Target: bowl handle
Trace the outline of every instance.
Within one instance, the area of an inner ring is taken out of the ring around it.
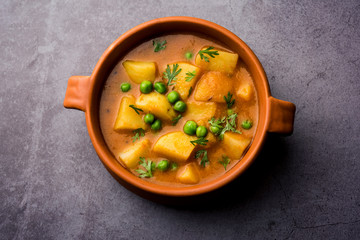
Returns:
[[[85,112],[86,110],[86,103],[88,98],[90,81],[90,76],[71,76],[68,81],[67,89],[65,95],[64,103],[63,104],[65,108],[72,108],[80,110]]]
[[[270,116],[268,128],[268,132],[277,133],[284,135],[290,135],[293,133],[293,129],[295,114],[296,107],[293,103],[277,99],[270,96],[268,100],[268,102],[270,109]]]

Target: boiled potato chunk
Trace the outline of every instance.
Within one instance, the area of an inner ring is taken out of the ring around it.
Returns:
[[[250,74],[247,70],[244,64],[242,63],[241,62],[239,69],[236,74],[236,78],[240,80],[240,82],[244,83],[248,83],[252,82],[252,78]]]
[[[190,141],[196,140],[196,137],[190,136],[182,132],[178,131],[179,132],[172,132],[164,135],[158,139],[153,148],[153,151],[165,157],[167,157],[173,160],[181,162],[185,162],[188,159],[195,147],[196,146],[192,145]]]
[[[223,142],[223,146],[226,151],[227,156],[231,158],[232,159],[240,159],[242,156],[247,147],[249,146],[251,139],[244,137],[242,134],[230,132],[226,132],[224,135]]]
[[[203,69],[211,71],[220,71],[228,74],[232,74],[237,64],[238,58],[238,54],[219,50],[217,50],[219,54],[220,55],[215,55],[214,59],[206,54],[204,55],[209,58],[209,62],[207,62],[203,59],[201,59],[200,54],[197,55],[195,61],[196,65]],[[206,48],[201,49],[205,51]]]
[[[119,155],[119,159],[129,168],[135,168],[140,160],[139,157],[145,157],[150,151],[151,143],[148,139],[144,139],[140,141],[135,143],[134,145],[130,146],[121,153]]]
[[[155,92],[152,92],[148,94],[142,94],[136,101],[136,106],[140,108],[146,112],[150,112],[159,118],[163,120],[167,120],[170,121],[175,117],[177,116],[176,112],[175,112],[165,96],[159,93]]]
[[[200,180],[200,175],[197,170],[196,165],[195,167],[194,163],[192,163],[185,165],[185,166],[178,170],[177,177],[177,178],[181,183],[188,184],[195,184],[199,182]]]
[[[114,130],[134,130],[140,128],[146,129],[146,125],[142,119],[141,116],[136,113],[129,105],[135,105],[135,97],[131,95],[127,95],[122,98],[119,109],[118,113],[114,126]]]
[[[197,81],[200,75],[200,68],[191,64],[187,63],[183,63],[179,62],[181,63],[176,63],[180,66],[177,68],[182,70],[181,71],[176,77],[177,78],[174,90],[175,90],[179,93],[181,98],[185,101],[188,97],[190,88],[194,89]],[[186,78],[190,76],[192,78],[191,73],[195,75],[190,81],[186,81]],[[170,68],[171,68],[172,71],[172,65]]]
[[[209,101],[223,103],[225,102],[224,98],[228,93],[233,91],[233,85],[232,80],[225,74],[220,72],[212,71],[204,74],[199,81],[196,88],[194,96],[195,100],[200,101]]]
[[[246,84],[241,86],[240,85],[239,89],[238,89],[236,94],[241,98],[247,101],[249,101],[251,98],[253,94],[253,89],[251,85],[250,84]]]
[[[187,119],[197,121],[201,120],[205,120],[206,122],[214,116],[217,108],[217,103],[211,102],[188,102],[187,105],[187,110],[185,113],[184,117],[189,118]]]
[[[144,62],[125,60],[122,64],[131,80],[139,84],[143,81],[147,80],[152,82],[155,80],[156,68],[156,64],[153,62]]]

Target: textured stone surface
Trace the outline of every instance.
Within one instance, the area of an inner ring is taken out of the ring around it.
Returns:
[[[0,239],[170,239],[279,239],[360,239],[360,60],[360,8],[359,1],[185,1],[100,1],[4,1],[0,2],[0,51],[2,59],[0,63],[1,84],[0,93],[0,161]],[[174,208],[147,201],[126,190],[111,177],[99,161],[87,133],[83,112],[64,109],[62,105],[68,77],[72,75],[89,75],[101,54],[111,42],[128,29],[150,19],[174,15],[185,15],[204,18],[224,26],[242,38],[256,53],[267,72],[273,96],[296,103],[297,109],[294,135],[288,138],[270,136],[255,164],[241,177],[224,189],[224,195],[201,207]]]

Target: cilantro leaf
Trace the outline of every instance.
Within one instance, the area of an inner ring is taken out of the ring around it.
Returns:
[[[165,40],[161,42],[158,40],[153,40],[154,52],[158,52],[165,49],[166,47],[165,43],[166,44],[167,44],[166,40]]]
[[[164,73],[163,74],[165,79],[168,79],[168,81],[167,85],[169,86],[174,85],[176,80],[177,80],[176,76],[180,73],[182,69],[181,68],[178,70],[179,65],[177,64],[173,64],[173,68],[171,72],[171,70],[168,64],[167,67]]]
[[[230,158],[225,155],[223,155],[222,158],[222,160],[217,161],[224,166],[225,169],[225,171],[227,166],[230,162]]]
[[[180,113],[178,116],[172,119],[172,125],[175,126],[182,117],[182,116]]]
[[[196,75],[196,71],[190,72],[190,71],[186,73],[187,77],[185,77],[185,81],[188,82],[190,82]]]
[[[135,170],[139,175],[140,178],[148,178],[152,177],[153,164],[151,160],[149,160],[147,161],[144,157],[140,157],[140,160],[139,165],[143,167],[146,170],[144,170],[140,168]]]
[[[234,105],[235,101],[235,99],[231,100],[231,99],[233,95],[232,95],[229,91],[227,96],[228,97],[224,96],[225,103],[226,101],[227,107],[228,109],[232,107]]]
[[[200,150],[196,152],[195,157],[197,159],[201,158],[200,165],[203,167],[205,167],[206,164],[209,163],[208,157],[207,154],[207,150],[203,150],[205,149],[201,150]]]
[[[221,124],[225,123],[225,119],[226,117],[221,118],[223,119],[217,119],[214,117],[212,117],[211,120],[208,121],[209,123],[212,127],[216,127],[220,129],[220,130],[224,128]]]
[[[226,118],[225,122],[225,126],[222,130],[219,135],[220,139],[223,139],[223,137],[226,131],[230,131],[241,134],[241,132],[236,129],[236,121],[237,113],[233,113]]]
[[[138,108],[134,105],[129,105],[130,108],[131,106],[132,110],[133,108],[135,112],[139,115],[140,115],[139,111],[142,112],[143,112],[143,110],[139,108]]]
[[[141,128],[137,128],[139,129],[133,130],[133,133],[136,135],[132,137],[133,141],[134,143],[135,141],[140,139],[140,136],[143,137],[145,136],[145,130]]]
[[[205,146],[207,144],[208,140],[207,140],[203,137],[200,138],[196,140],[190,141],[192,145],[193,143],[194,147],[195,145],[196,144]]]
[[[206,54],[212,58],[215,58],[216,55],[219,55],[218,51],[214,50],[211,50],[215,48],[213,47],[208,47],[207,49],[201,50],[197,53],[200,55],[201,60],[204,60],[205,62],[209,62],[209,58],[206,56],[204,55]]]
[[[194,88],[190,87],[188,95],[189,98],[191,94],[193,89]]]
[[[236,123],[237,113],[232,113],[226,117],[220,118],[222,119],[217,119],[213,117],[212,119],[208,121],[211,126],[211,127],[215,127],[218,128],[219,131],[213,134],[218,135],[219,135],[220,139],[223,139],[223,137],[226,131],[230,131],[241,134],[241,132],[240,131],[236,129]]]

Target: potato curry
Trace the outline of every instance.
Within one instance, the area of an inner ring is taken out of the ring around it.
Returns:
[[[155,38],[141,44],[127,53],[112,70],[103,88],[100,104],[100,125],[106,143],[117,160],[136,176],[158,184],[176,186],[183,186],[202,183],[213,179],[231,169],[245,154],[254,137],[258,120],[258,106],[257,97],[251,75],[238,55],[220,43],[205,36],[190,34],[172,34]]]

